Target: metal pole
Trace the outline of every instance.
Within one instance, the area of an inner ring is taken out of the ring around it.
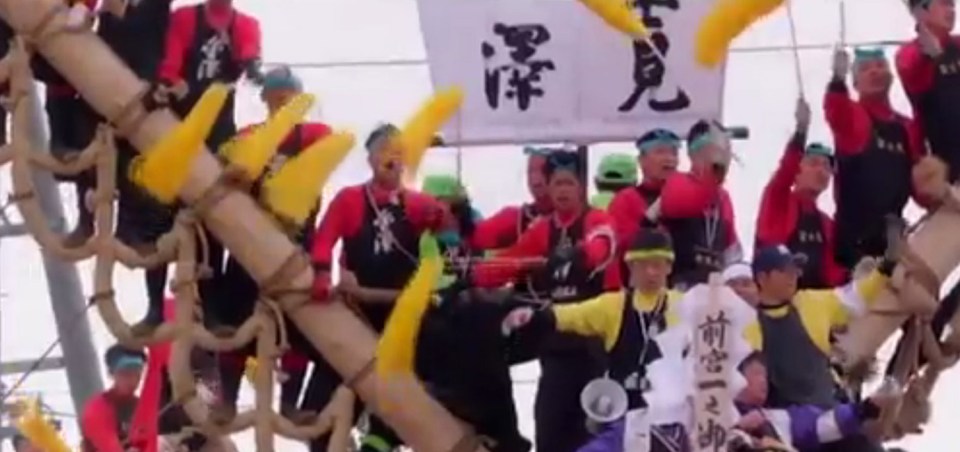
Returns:
[[[86,316],[86,303],[76,266],[72,263],[64,262],[56,256],[41,249],[53,313],[57,326],[71,394],[74,404],[75,412],[80,413],[88,399],[103,391],[104,387],[99,367],[99,356],[94,346],[89,322]],[[32,174],[38,198],[50,226],[56,232],[63,233],[67,228],[57,184],[49,172],[34,170]],[[49,142],[46,126],[46,119],[34,84],[29,97],[35,117],[31,118],[30,138],[32,143],[46,152]]]

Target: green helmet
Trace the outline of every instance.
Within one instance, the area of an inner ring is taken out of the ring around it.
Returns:
[[[439,198],[460,198],[465,196],[465,190],[459,180],[455,176],[435,174],[425,176],[422,185],[422,191],[426,194]]]
[[[637,164],[634,156],[627,154],[618,153],[604,156],[599,165],[596,177],[596,183],[602,183],[632,185],[637,184]]]

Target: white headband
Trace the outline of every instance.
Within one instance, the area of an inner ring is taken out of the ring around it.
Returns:
[[[722,280],[724,284],[728,283],[733,280],[744,278],[753,279],[753,274],[751,266],[744,262],[739,262],[727,266],[722,273]]]

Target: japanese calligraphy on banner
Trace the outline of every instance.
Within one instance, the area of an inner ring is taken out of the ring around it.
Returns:
[[[689,127],[700,118],[721,119],[724,66],[711,70],[698,66],[693,59],[694,38],[699,22],[716,0],[685,2],[678,0],[629,0],[644,19],[659,53],[666,56],[666,65],[647,42],[635,42],[611,28],[575,0],[418,0],[421,26],[434,87],[461,86],[468,94],[458,116],[448,123],[443,136],[448,143],[471,144],[555,142],[586,144],[598,141],[631,141],[654,126],[670,129],[684,137]]]
[[[687,292],[682,303],[689,303],[680,313],[682,324],[689,325],[692,335],[694,378],[693,398],[695,424],[689,433],[694,452],[726,452],[731,438],[731,428],[739,417],[733,403],[734,395],[745,386],[745,381],[736,369],[751,350],[743,337],[744,328],[751,322],[755,315],[747,304],[719,281],[719,275],[713,274],[709,285],[699,285]]]

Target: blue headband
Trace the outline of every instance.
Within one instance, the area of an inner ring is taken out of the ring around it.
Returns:
[[[709,132],[701,135],[696,138],[688,144],[688,153],[692,155],[696,153],[705,147],[712,142],[712,138]]]
[[[886,58],[886,54],[882,48],[865,48],[859,47],[854,49],[854,63],[870,61],[885,60]]]
[[[834,153],[833,149],[820,143],[812,143],[807,146],[804,152],[805,155],[816,155],[828,157],[832,159],[834,157]]]
[[[554,149],[543,147],[536,147],[528,146],[523,148],[524,154],[528,156],[548,156]]]
[[[144,367],[144,361],[140,356],[125,355],[118,358],[116,362],[113,363],[110,370],[113,371],[131,369],[139,369]]]

